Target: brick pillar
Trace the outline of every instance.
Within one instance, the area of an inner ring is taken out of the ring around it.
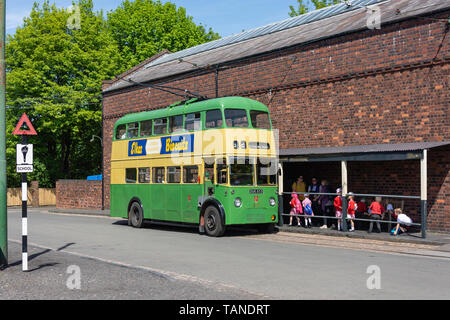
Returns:
[[[39,207],[39,182],[37,181],[32,181],[30,187],[30,191],[32,199],[31,204],[32,207]]]

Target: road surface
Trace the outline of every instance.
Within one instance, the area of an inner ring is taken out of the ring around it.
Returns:
[[[90,259],[99,263],[105,263],[139,271],[141,277],[156,275],[224,292],[240,292],[234,296],[238,299],[428,299],[450,299],[450,257],[448,253],[436,251],[434,246],[405,244],[395,244],[377,241],[284,233],[268,235],[259,235],[249,231],[231,231],[221,238],[210,238],[200,234],[194,229],[148,225],[143,229],[132,229],[125,221],[114,218],[49,213],[44,210],[31,210],[28,223],[30,244],[41,248]],[[9,209],[8,214],[9,241],[20,245],[21,233],[21,210]],[[372,281],[374,276],[373,270],[379,270],[379,282]],[[225,296],[211,295],[211,299],[221,299]],[[379,283],[380,289],[373,288],[373,283]],[[206,297],[193,294],[192,299]],[[83,275],[89,275],[89,271],[81,271]],[[32,259],[30,269],[36,263]],[[190,298],[183,295],[182,299]]]

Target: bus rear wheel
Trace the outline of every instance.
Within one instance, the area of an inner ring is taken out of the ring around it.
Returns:
[[[133,203],[130,208],[129,213],[129,223],[132,227],[137,228],[142,228],[144,225],[144,221],[143,210],[141,206],[138,202],[133,202]]]
[[[225,233],[225,229],[224,222],[217,208],[213,206],[211,206],[206,209],[204,216],[205,226],[205,230],[208,236],[215,237],[220,237]]]

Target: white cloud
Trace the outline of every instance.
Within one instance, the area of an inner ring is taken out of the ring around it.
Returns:
[[[12,34],[15,30],[15,29],[23,24],[23,19],[28,16],[29,16],[29,12],[25,12],[21,13],[7,13],[6,16],[6,29],[8,33],[12,33],[8,31],[13,31]]]

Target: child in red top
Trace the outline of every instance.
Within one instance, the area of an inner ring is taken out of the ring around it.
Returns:
[[[335,214],[338,219],[338,231],[342,230],[341,229],[342,215],[342,200],[341,195],[342,189],[340,188],[339,187],[336,191],[337,194],[338,192],[338,196],[334,199],[334,206],[336,210],[336,212]]]
[[[354,198],[353,194],[351,195],[349,195],[349,199],[347,213],[347,219],[349,219],[351,224],[351,227],[350,232],[354,232],[355,228],[354,220],[357,207],[357,205],[355,201],[354,202]]]
[[[381,204],[382,199],[381,197],[377,197],[373,203],[371,204],[369,208],[370,212],[370,218],[376,222],[378,231],[376,232],[380,233],[381,231],[380,223],[377,221],[381,220],[382,214],[386,211],[384,207]],[[367,232],[371,233],[373,228],[373,225],[374,221],[371,221],[370,224],[369,231]]]
[[[298,226],[301,226],[300,220],[301,219],[297,216],[303,213],[303,210],[302,205],[299,199],[298,200],[298,195],[294,193],[293,195],[292,193],[292,198],[290,202],[291,207],[291,211],[290,213],[291,217],[290,218],[290,222],[289,226],[292,226],[293,218],[295,214],[296,216]]]

